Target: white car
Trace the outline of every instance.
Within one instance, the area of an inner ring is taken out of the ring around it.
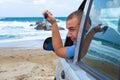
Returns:
[[[79,34],[78,34],[77,43],[76,47],[75,52],[74,58],[70,59],[66,59],[60,58],[58,63],[56,67],[56,73],[55,80],[120,80],[120,0],[86,0],[84,11],[82,18],[82,24],[80,25],[80,29],[82,29],[82,31],[79,30]],[[104,33],[102,32],[97,33],[92,40],[89,48],[85,57],[83,58],[79,57],[81,56],[80,52],[81,53],[82,44],[84,36],[84,29],[86,24],[85,24],[88,18],[88,16],[90,16],[92,21],[92,27],[93,27],[101,22],[103,26],[108,26],[108,28]],[[79,35],[80,34],[82,34],[83,35]]]

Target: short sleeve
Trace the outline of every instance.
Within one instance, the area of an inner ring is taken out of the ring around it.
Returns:
[[[75,52],[75,45],[71,45],[73,46],[67,47],[66,52],[66,56],[69,58],[73,57]]]

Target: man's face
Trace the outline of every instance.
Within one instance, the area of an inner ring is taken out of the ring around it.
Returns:
[[[76,44],[78,32],[79,30],[79,25],[80,27],[79,23],[80,21],[75,17],[71,19],[66,22],[66,27],[68,30],[68,37],[70,37],[74,44],[75,42]],[[90,27],[90,25],[87,21],[86,32],[87,32]]]
[[[77,18],[75,16],[74,18],[70,19],[66,22],[66,27],[68,30],[68,37],[70,37],[73,42],[76,43],[78,33],[79,29],[79,22]]]

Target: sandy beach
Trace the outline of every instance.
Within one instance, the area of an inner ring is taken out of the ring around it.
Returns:
[[[19,48],[0,48],[0,80],[53,80],[55,75],[55,67],[58,61],[58,57],[51,51],[46,51],[40,48],[29,48],[25,49]]]
[[[55,70],[58,60],[59,57],[57,56],[56,55],[54,52],[50,51],[46,51],[40,48],[24,48],[26,49],[20,48],[0,48],[0,80],[54,80],[55,74]],[[99,70],[99,69],[103,69],[101,70],[104,71],[108,74],[112,76],[114,77],[112,78],[118,78],[118,75],[115,75],[119,73],[118,72],[117,68],[110,64],[106,64],[106,63],[101,61],[97,61],[97,63],[96,64],[96,60],[93,60],[85,58],[81,60],[86,63],[87,63],[93,67]],[[105,68],[106,66],[107,68],[107,69]]]

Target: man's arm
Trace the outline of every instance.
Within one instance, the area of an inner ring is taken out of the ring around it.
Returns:
[[[66,58],[66,47],[63,47],[62,41],[59,31],[58,27],[56,22],[52,24],[52,40],[54,49],[57,55],[61,57]]]
[[[47,13],[48,15],[47,21],[51,23],[52,27],[52,41],[55,52],[58,56],[63,58],[67,58],[66,55],[66,47],[63,47],[62,41],[59,31],[57,23],[55,19],[49,11],[44,11],[43,15],[44,14]]]
[[[99,24],[91,30],[86,36],[83,42],[82,53],[81,57],[84,57],[89,47],[90,43],[92,39],[95,34],[95,33],[103,31],[101,27],[100,28],[101,24]]]

